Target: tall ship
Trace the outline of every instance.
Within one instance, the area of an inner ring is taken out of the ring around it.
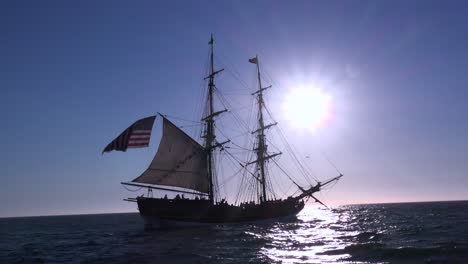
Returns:
[[[155,223],[163,226],[235,223],[294,217],[303,209],[306,202],[310,200],[324,205],[314,194],[338,181],[343,175],[337,169],[338,175],[327,180],[321,181],[307,179],[308,171],[294,152],[290,144],[286,143],[286,148],[308,183],[308,186],[299,184],[298,177],[288,173],[286,169],[281,167],[278,162],[283,152],[276,149],[270,150],[271,141],[267,137],[268,131],[279,125],[274,120],[264,100],[264,93],[272,86],[263,86],[259,56],[247,60],[255,66],[257,88],[250,94],[253,98],[256,116],[252,117],[252,127],[246,126],[245,142],[251,145],[245,147],[226,137],[222,140],[218,140],[217,119],[229,109],[216,109],[215,94],[220,91],[215,84],[215,79],[224,69],[215,70],[214,59],[214,41],[212,35],[209,44],[209,65],[206,89],[205,110],[200,121],[201,129],[199,142],[170,120],[168,116],[160,113],[136,121],[104,148],[103,152],[118,151],[125,151],[130,148],[148,147],[155,119],[162,120],[162,136],[156,153],[148,168],[139,176],[129,182],[120,183],[131,188],[147,188],[145,194],[124,200],[131,202],[136,202],[141,216],[150,223]],[[216,155],[221,152],[228,157],[236,171],[227,181],[237,178],[238,183],[236,195],[229,197],[220,190],[227,185],[219,182],[219,174],[224,173],[218,166],[219,160]],[[295,193],[286,197],[277,194],[271,180],[270,173],[273,165],[280,174],[281,182],[286,182],[296,189]],[[244,155],[240,158],[231,150],[238,147],[245,151]]]

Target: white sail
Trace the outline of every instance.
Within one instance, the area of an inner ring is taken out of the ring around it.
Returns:
[[[163,118],[163,135],[157,152],[148,169],[140,176],[132,181],[134,182],[157,185],[161,185],[179,187],[195,190],[204,193],[209,193],[209,180],[206,166],[207,162],[206,156],[206,152],[203,147],[177,127],[165,118]]]

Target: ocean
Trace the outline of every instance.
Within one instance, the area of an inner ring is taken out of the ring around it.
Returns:
[[[146,227],[138,213],[10,218],[0,219],[0,263],[468,263],[468,201],[454,202],[408,203],[339,206],[329,210],[321,207],[307,206],[295,220],[249,224],[215,225],[203,227],[176,229],[154,229]]]

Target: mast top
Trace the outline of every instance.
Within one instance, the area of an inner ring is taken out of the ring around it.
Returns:
[[[211,32],[210,41],[207,43],[212,46],[213,46],[214,41],[213,36],[213,35]]]

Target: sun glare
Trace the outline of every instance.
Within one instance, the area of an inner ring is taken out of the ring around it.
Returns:
[[[298,88],[291,91],[286,97],[283,105],[283,109],[287,119],[293,127],[301,129],[308,129],[313,131],[324,125],[331,117],[331,97],[319,89],[315,88]]]

